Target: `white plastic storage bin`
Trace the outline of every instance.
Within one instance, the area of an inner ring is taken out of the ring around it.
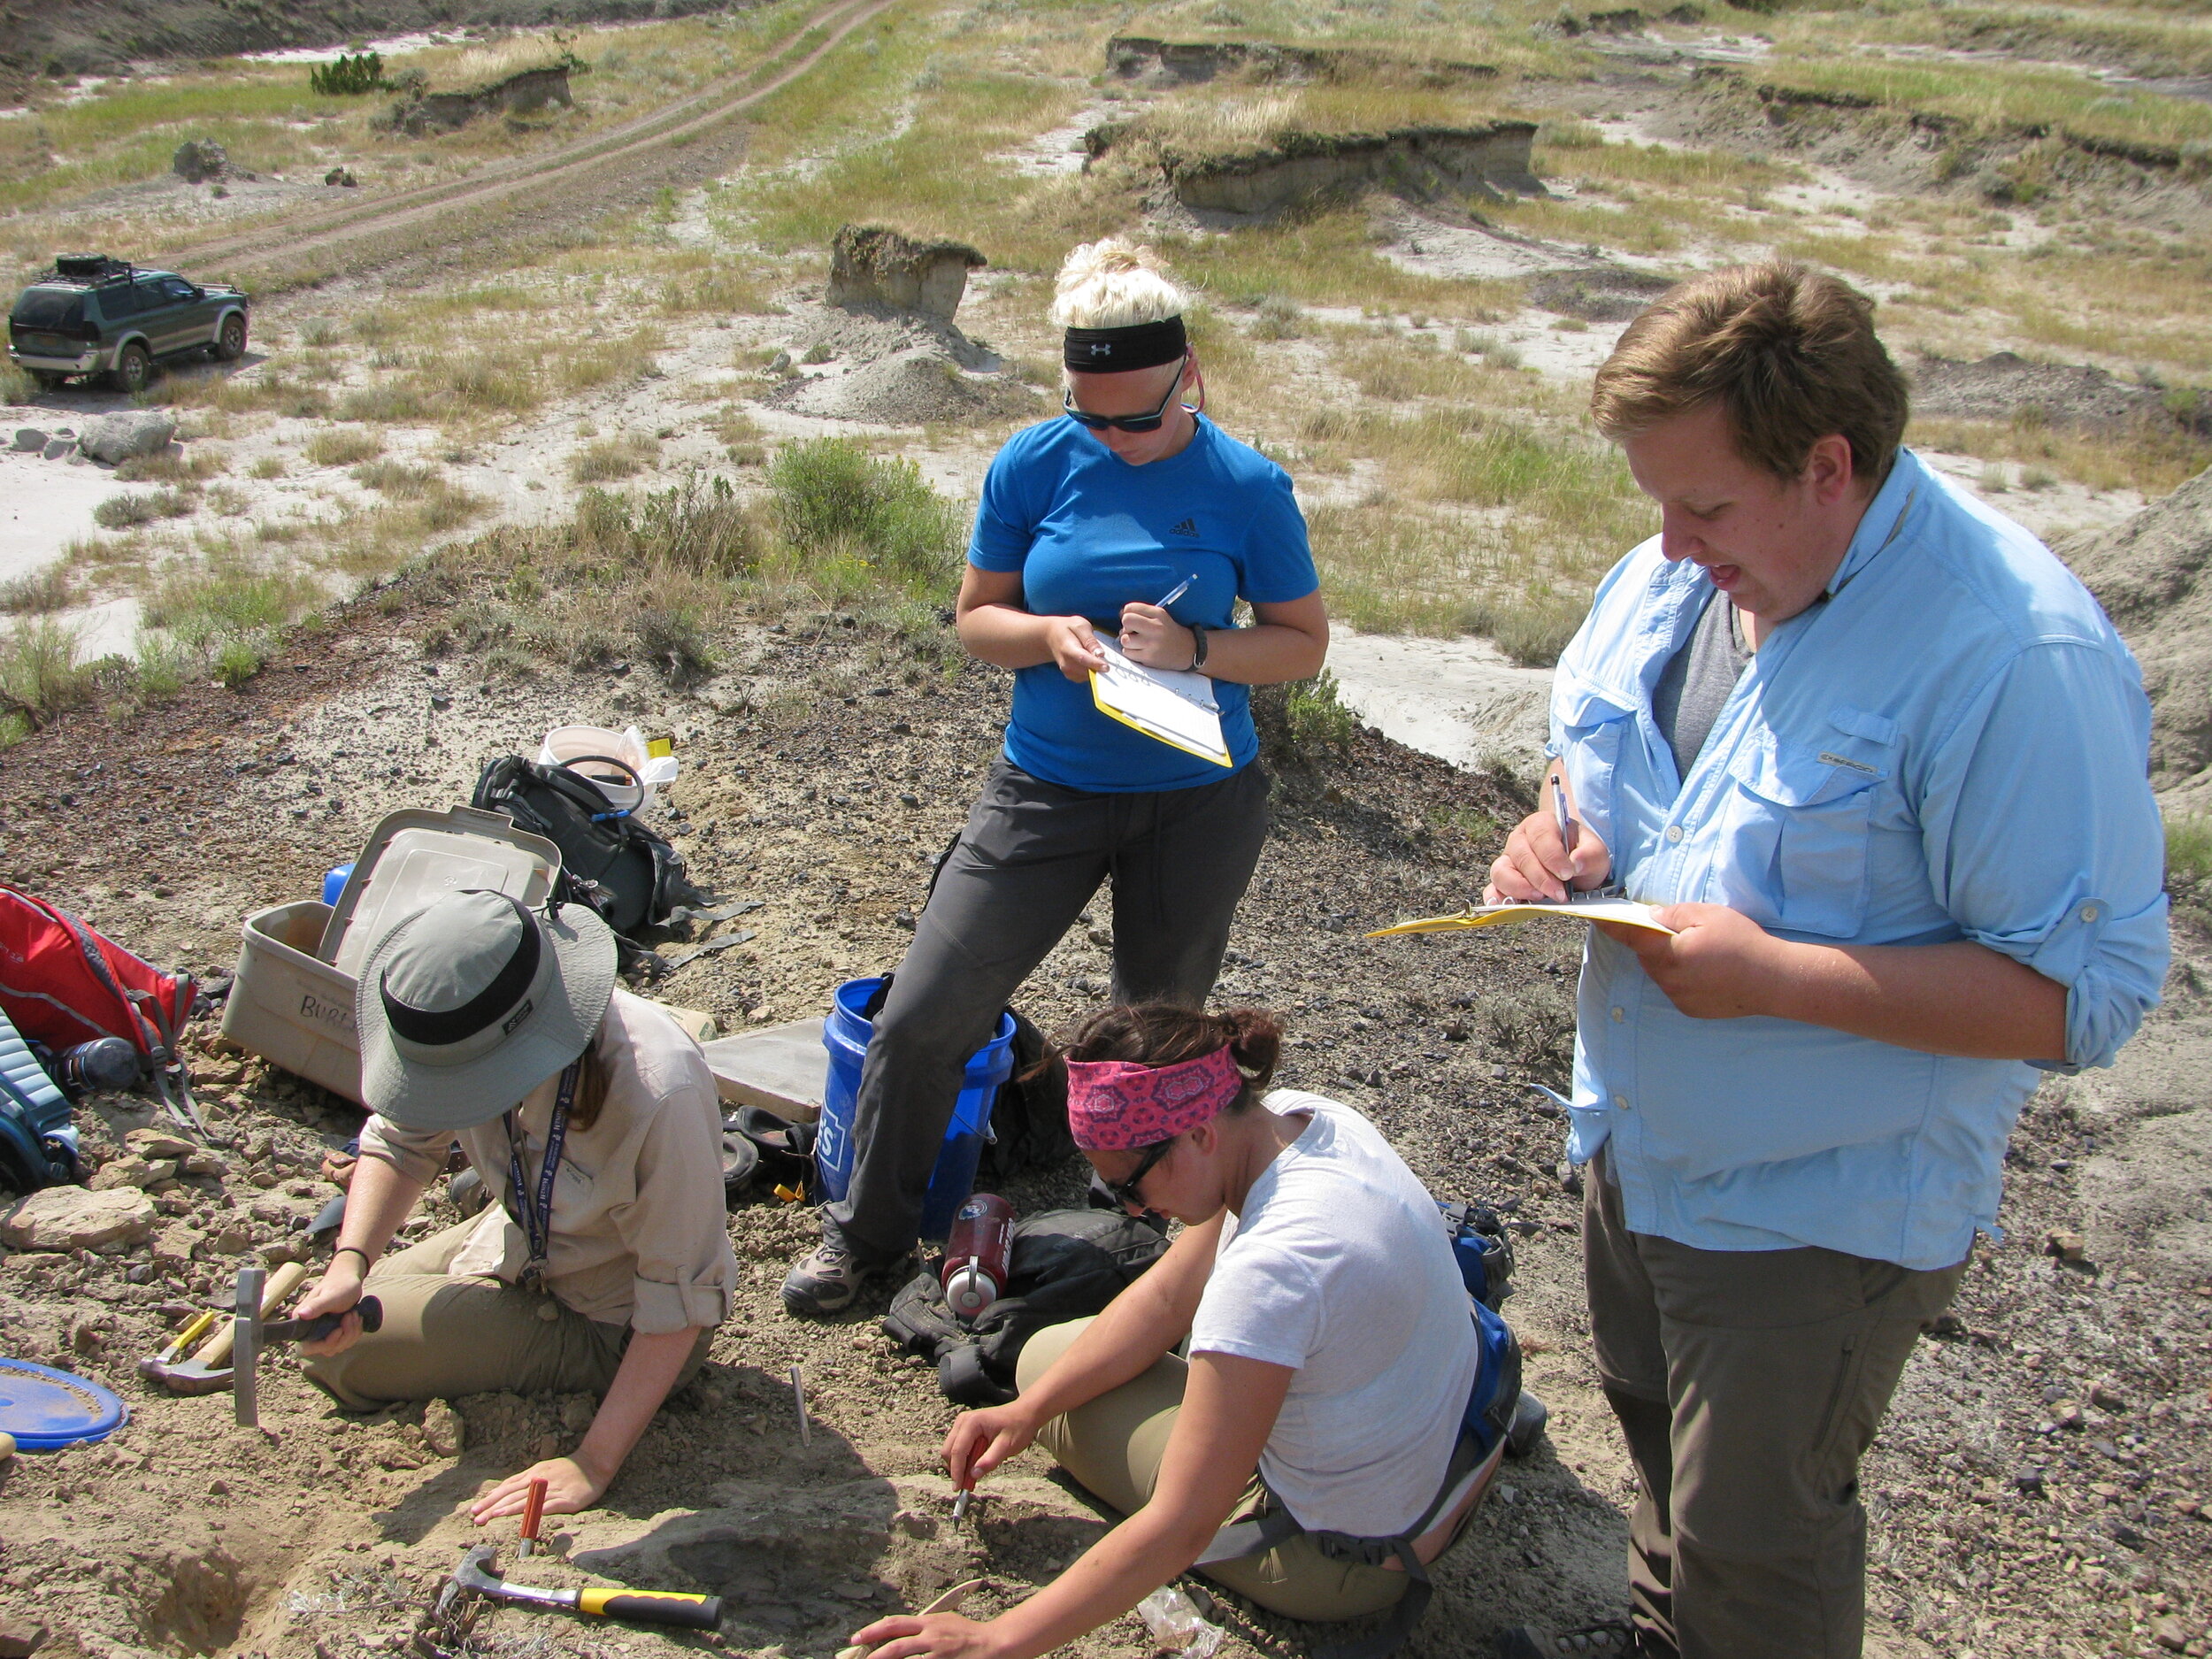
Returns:
[[[354,1010],[357,979],[315,956],[332,909],[311,899],[266,909],[247,918],[234,982],[225,1006],[222,1033],[246,1049],[351,1100],[360,1100],[360,1065]]]

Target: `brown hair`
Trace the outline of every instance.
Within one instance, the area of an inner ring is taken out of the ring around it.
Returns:
[[[570,1119],[570,1127],[580,1132],[593,1128],[604,1107],[611,1079],[610,1064],[600,1048],[606,1034],[604,1022],[579,1057],[580,1064],[578,1088]]]
[[[1590,413],[1601,432],[1617,442],[1717,401],[1724,410],[1737,452],[1745,461],[1788,482],[1801,476],[1816,442],[1839,433],[1850,443],[1855,475],[1870,490],[1879,487],[1893,461],[1909,414],[1908,385],[1873,330],[1873,301],[1836,278],[1791,262],[1772,261],[1710,272],[1672,287],[1631,324],[1594,379]]]
[[[1158,1066],[1175,1064],[1201,1057],[1226,1045],[1247,1082],[1228,1112],[1248,1110],[1269,1085],[1279,1060],[1282,1032],[1279,1023],[1265,1010],[1245,1007],[1215,1014],[1178,1004],[1157,1002],[1107,1008],[1083,1022],[1065,1046],[1065,1059],[1081,1062],[1113,1060]]]

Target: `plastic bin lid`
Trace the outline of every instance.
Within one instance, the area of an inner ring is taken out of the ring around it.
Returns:
[[[562,863],[555,843],[516,828],[509,816],[458,806],[445,812],[411,808],[389,814],[377,824],[334,905],[315,955],[349,974],[356,974],[381,926],[453,887],[481,885],[508,892],[526,904],[536,904],[550,888]],[[388,853],[396,856],[393,869],[382,870]]]
[[[127,1407],[108,1389],[74,1374],[20,1360],[0,1357],[0,1429],[13,1436],[19,1450],[34,1452],[57,1449],[73,1443],[100,1441],[127,1420]]]

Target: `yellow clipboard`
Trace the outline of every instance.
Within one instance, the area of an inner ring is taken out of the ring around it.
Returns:
[[[1227,769],[1235,765],[1222,731],[1218,710],[1199,702],[1194,693],[1179,688],[1174,680],[1198,680],[1197,692],[1211,696],[1205,677],[1183,672],[1171,676],[1133,662],[1111,646],[1100,641],[1109,664],[1106,672],[1092,671],[1090,680],[1094,704],[1104,716],[1164,744]]]
[[[1653,906],[1620,897],[1557,902],[1530,902],[1473,907],[1450,915],[1409,921],[1366,933],[1368,939],[1480,928],[1503,924],[1516,924],[1543,917],[1556,917],[1580,922],[1601,921],[1649,929],[1670,935],[1676,931],[1657,921]]]

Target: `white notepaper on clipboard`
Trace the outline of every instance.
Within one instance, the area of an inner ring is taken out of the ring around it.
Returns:
[[[1160,741],[1226,768],[1234,764],[1226,744],[1210,679],[1196,672],[1156,669],[1137,664],[1102,640],[1097,642],[1109,664],[1104,671],[1092,671],[1091,680],[1094,703],[1104,715]]]

